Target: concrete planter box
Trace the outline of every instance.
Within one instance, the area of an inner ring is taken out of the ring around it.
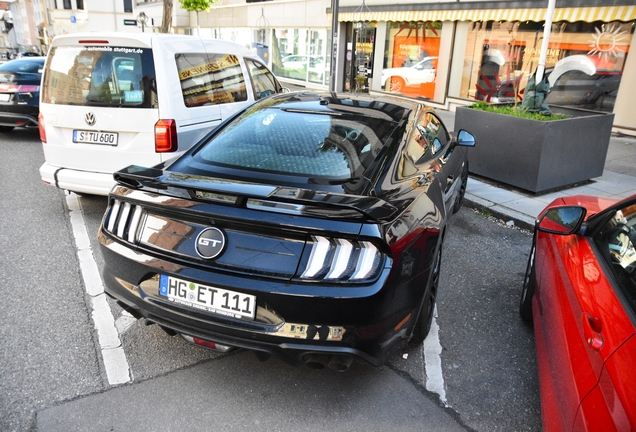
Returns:
[[[614,118],[614,114],[595,113],[583,110],[552,107],[552,112],[566,114],[572,118],[553,121],[542,121],[526,119],[467,108],[461,107],[456,109],[455,130],[465,129],[475,136],[477,145],[468,152],[470,172],[488,178],[536,193],[544,192],[589,180],[602,175],[607,153]]]

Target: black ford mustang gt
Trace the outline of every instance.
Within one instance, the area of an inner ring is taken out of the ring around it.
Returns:
[[[103,272],[107,292],[136,317],[144,317],[172,334],[181,333],[189,341],[220,350],[238,347],[252,349],[261,359],[272,353],[291,363],[346,371],[354,358],[376,365],[383,364],[391,353],[411,340],[422,341],[429,331],[434,310],[444,235],[449,215],[460,208],[468,176],[466,147],[474,145],[474,137],[465,131],[450,135],[432,110],[419,102],[388,97],[314,92],[298,92],[270,96],[237,114],[184,154],[169,163],[152,168],[131,166],[114,174],[118,184],[112,191],[99,235],[105,265]]]

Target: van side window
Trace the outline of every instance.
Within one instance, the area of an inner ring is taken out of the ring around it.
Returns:
[[[203,54],[176,54],[175,57],[183,96],[186,107],[194,107],[247,101],[247,91],[245,79],[237,56],[228,54]]]
[[[246,59],[246,64],[250,74],[254,90],[255,99],[258,100],[265,97],[280,91],[280,86],[271,72],[262,64],[256,61]]]

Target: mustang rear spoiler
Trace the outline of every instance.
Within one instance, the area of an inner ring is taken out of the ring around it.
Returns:
[[[353,219],[365,218],[375,220],[382,220],[390,218],[398,211],[396,207],[379,198],[373,197],[332,193],[307,189],[277,186],[208,177],[166,172],[160,169],[132,165],[114,173],[114,179],[121,185],[132,188],[176,196],[183,198],[214,201],[218,202],[220,194],[226,204],[244,205],[261,210],[312,216]]]

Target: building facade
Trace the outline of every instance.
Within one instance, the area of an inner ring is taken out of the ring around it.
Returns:
[[[2,24],[0,27],[3,31],[0,37],[0,50],[4,55],[8,54],[33,53],[40,54],[46,51],[42,49],[46,25],[45,22],[45,7],[44,0],[8,0],[0,3],[3,13],[1,17]]]
[[[427,100],[433,105],[449,109],[477,101],[508,102],[521,100],[529,77],[535,73],[543,37],[547,1],[526,0],[512,1],[403,1],[398,4],[380,0],[340,0],[337,27],[337,55],[333,57],[331,4],[329,0],[244,2],[240,0],[222,0],[205,13],[200,13],[200,34],[232,40],[256,49],[282,80],[311,87],[329,87],[332,60],[335,61],[335,88],[342,91],[367,90],[394,93]],[[546,69],[551,76],[552,89],[548,102],[615,114],[615,128],[625,133],[636,134],[636,115],[629,105],[629,98],[636,88],[636,56],[629,56],[631,45],[635,42],[636,6],[634,0],[557,0],[551,31]]]
[[[398,3],[387,0],[339,0],[336,23],[332,19],[332,0],[220,0],[206,12],[188,13],[174,0],[172,19],[173,32],[231,40],[251,48],[263,58],[282,81],[316,88],[329,88],[333,65],[335,89],[341,91],[373,91],[394,93],[427,100],[431,105],[448,109],[482,100],[489,102],[521,101],[529,77],[535,73],[543,37],[547,1],[528,0],[454,1],[404,0]],[[548,102],[615,114],[615,129],[636,136],[636,115],[628,102],[636,90],[636,56],[628,55],[635,42],[636,0],[557,0],[552,25],[546,66],[552,88]],[[138,17],[146,16],[144,31],[158,31],[163,15],[163,2],[154,0],[10,0],[8,4],[16,23],[13,34],[5,35],[5,41],[12,36],[17,49],[24,50],[27,45],[45,47],[49,36],[80,31],[142,31]],[[46,11],[40,16],[38,7]]]

